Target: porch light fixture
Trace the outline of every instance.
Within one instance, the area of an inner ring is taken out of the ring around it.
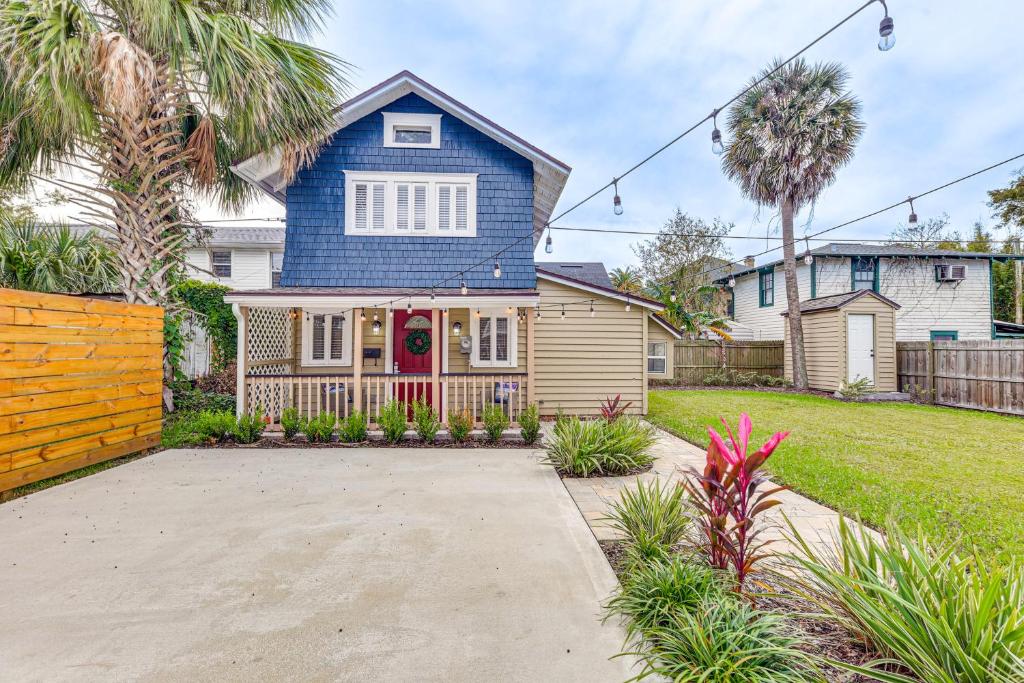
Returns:
[[[372,331],[374,335],[379,335],[381,331],[382,326],[380,320],[374,320],[372,324]]]
[[[290,320],[295,320],[299,318],[302,312],[298,309],[290,309],[288,315]]]
[[[712,141],[712,150],[715,155],[720,155],[725,152],[721,133],[717,126],[717,114],[720,110],[716,109],[712,113],[713,125],[714,126],[711,137]]]
[[[909,227],[914,228],[918,227],[918,217],[914,209],[913,201],[913,197],[909,197],[907,201],[909,202],[911,211],[909,215],[908,222]]]
[[[468,288],[466,283],[464,279],[460,279],[460,293],[464,296],[468,294]]]
[[[462,327],[462,323],[457,321],[452,326],[452,332],[453,336],[457,337],[461,336]]]
[[[614,192],[613,203],[613,211],[615,215],[623,215],[623,208],[621,199],[618,191],[617,184],[618,178],[614,178],[613,181]]]
[[[879,27],[879,34],[878,49],[881,51],[888,51],[895,45],[894,24],[893,20],[888,14],[888,9],[885,0],[879,0],[885,10],[885,16],[881,21]]]
[[[553,242],[550,229],[549,227],[545,243],[545,253],[549,254],[553,253]]]
[[[494,278],[501,278],[501,270],[499,261],[495,260],[494,266],[493,273]]]

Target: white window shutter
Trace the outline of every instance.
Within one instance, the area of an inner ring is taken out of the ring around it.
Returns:
[[[409,228],[409,184],[396,184],[396,229],[405,230]]]
[[[455,229],[459,231],[465,231],[468,227],[468,189],[465,185],[456,186],[455,217]]]
[[[384,230],[385,226],[385,220],[384,216],[385,210],[385,183],[374,183],[372,188],[373,192],[372,197],[372,224],[371,226],[373,230]]]
[[[364,183],[357,183],[355,186],[355,195],[354,199],[355,207],[355,229],[364,230],[368,227],[368,186]]]
[[[414,185],[413,204],[414,208],[413,213],[413,228],[416,230],[426,230],[427,226],[427,185]]]
[[[451,229],[451,186],[447,185],[438,185],[438,230],[447,230]]]

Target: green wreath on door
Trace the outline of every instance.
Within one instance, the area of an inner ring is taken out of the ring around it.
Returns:
[[[424,330],[409,331],[405,339],[405,346],[408,351],[415,355],[424,355],[431,349],[431,336]]]

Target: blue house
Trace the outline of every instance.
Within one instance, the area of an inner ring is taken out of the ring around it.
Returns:
[[[622,394],[642,412],[646,404],[648,318],[661,304],[613,289],[602,264],[536,264],[533,253],[566,183],[570,167],[407,71],[402,72],[339,106],[336,131],[313,162],[286,183],[278,154],[253,157],[234,166],[235,173],[286,207],[286,242],[279,287],[230,293],[240,323],[238,411],[264,410],[275,422],[284,408],[292,405],[309,414],[363,410],[374,420],[387,400],[428,400],[445,416],[449,410],[467,411],[478,421],[486,407],[501,406],[513,421],[526,406],[535,402],[543,411],[594,412],[605,395]]]

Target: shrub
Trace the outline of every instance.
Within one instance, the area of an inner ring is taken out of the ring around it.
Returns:
[[[194,421],[194,432],[202,439],[222,440],[226,436],[232,435],[236,424],[236,419],[234,413],[229,411],[211,411],[207,410],[198,414]]]
[[[666,554],[683,539],[688,530],[690,522],[683,487],[672,484],[662,485],[661,480],[656,478],[647,483],[639,482],[636,487],[623,489],[620,499],[612,504],[607,519],[613,528],[622,533],[627,544],[636,548],[643,558],[658,554],[659,549]]]
[[[649,451],[656,439],[654,428],[635,417],[625,417],[613,422],[602,420],[582,420],[577,416],[556,420],[543,462],[552,465],[566,476],[585,477],[595,474],[606,475],[619,475],[648,466],[654,461]]]
[[[405,403],[397,400],[389,400],[380,411],[378,422],[384,434],[385,440],[389,443],[397,443],[402,440],[407,426],[407,408]]]
[[[441,424],[436,411],[424,398],[419,398],[413,404],[413,426],[417,435],[427,443],[433,443],[440,428]]]
[[[699,610],[703,604],[728,599],[726,583],[717,571],[701,563],[675,555],[659,561],[639,566],[626,577],[620,590],[608,603],[607,607],[611,615],[620,615],[627,618],[627,640],[642,640],[644,633],[650,629],[670,626],[674,614]]]
[[[304,421],[295,407],[290,407],[283,410],[281,416],[281,424],[284,435],[286,439],[293,439],[299,432],[304,430]]]
[[[519,416],[520,434],[526,444],[532,444],[537,440],[540,429],[540,423],[539,412],[536,404],[530,404]]]
[[[636,679],[656,677],[678,683],[687,682],[727,681],[731,683],[784,683],[822,680],[809,655],[799,650],[800,640],[788,631],[781,615],[758,611],[744,601],[723,593],[716,595],[712,592],[710,599],[703,602],[695,609],[671,609],[663,624],[640,630],[643,638],[637,652],[645,666]]]
[[[347,417],[340,421],[338,430],[340,441],[347,443],[358,443],[366,441],[368,433],[368,416],[361,411],[353,411]]]
[[[780,387],[789,386],[791,383],[781,377],[759,374],[755,372],[742,372],[732,369],[721,368],[706,374],[702,381],[705,386],[741,386],[764,387]]]
[[[243,444],[250,444],[259,441],[266,426],[266,419],[262,412],[262,406],[257,406],[255,412],[242,415],[237,420],[231,429],[230,436],[237,442]]]
[[[749,416],[743,412],[735,436],[723,419],[732,447],[728,446],[714,429],[708,428],[710,442],[706,455],[706,465],[703,473],[691,468],[684,485],[694,506],[698,512],[702,538],[700,544],[706,554],[710,565],[718,569],[732,568],[735,574],[737,590],[742,592],[746,578],[756,562],[765,556],[761,551],[765,544],[758,541],[760,530],[754,525],[757,515],[781,502],[768,496],[787,487],[778,487],[759,493],[757,488],[767,480],[759,470],[777,446],[790,432],[777,432],[754,453],[748,454],[748,442],[753,427]]]
[[[323,412],[318,415],[308,420],[304,427],[304,431],[310,442],[319,443],[326,443],[331,441],[337,421],[336,415],[331,412]]]
[[[790,523],[791,537],[799,552],[790,558],[802,572],[795,592],[815,605],[820,617],[837,622],[885,658],[861,667],[835,662],[831,664],[885,681],[916,681],[884,670],[887,660],[895,660],[921,680],[943,682],[1024,681],[1024,567],[1014,558],[999,565],[974,554],[960,558],[950,546],[933,546],[921,532],[912,537],[891,524],[884,537],[862,527],[854,529],[840,516],[834,553],[822,553],[803,540]]]
[[[490,442],[497,442],[501,437],[503,433],[510,425],[510,421],[502,406],[495,406],[484,407],[482,418],[485,433]]]
[[[172,388],[175,410],[183,412],[219,411],[234,411],[235,405],[235,397],[229,394],[206,391],[196,388],[186,381],[173,383]]]
[[[607,397],[602,403],[600,409],[602,418],[609,422],[613,422],[625,414],[628,408],[632,406],[632,402],[628,402],[624,404],[621,403],[621,393],[614,398]]]
[[[466,410],[458,411],[453,409],[448,412],[447,428],[452,441],[456,443],[461,443],[467,440],[472,429],[473,423],[470,413]]]
[[[843,381],[838,391],[841,397],[850,400],[856,400],[861,398],[871,390],[872,386],[871,381],[867,378],[862,377],[852,382],[847,381]]]

